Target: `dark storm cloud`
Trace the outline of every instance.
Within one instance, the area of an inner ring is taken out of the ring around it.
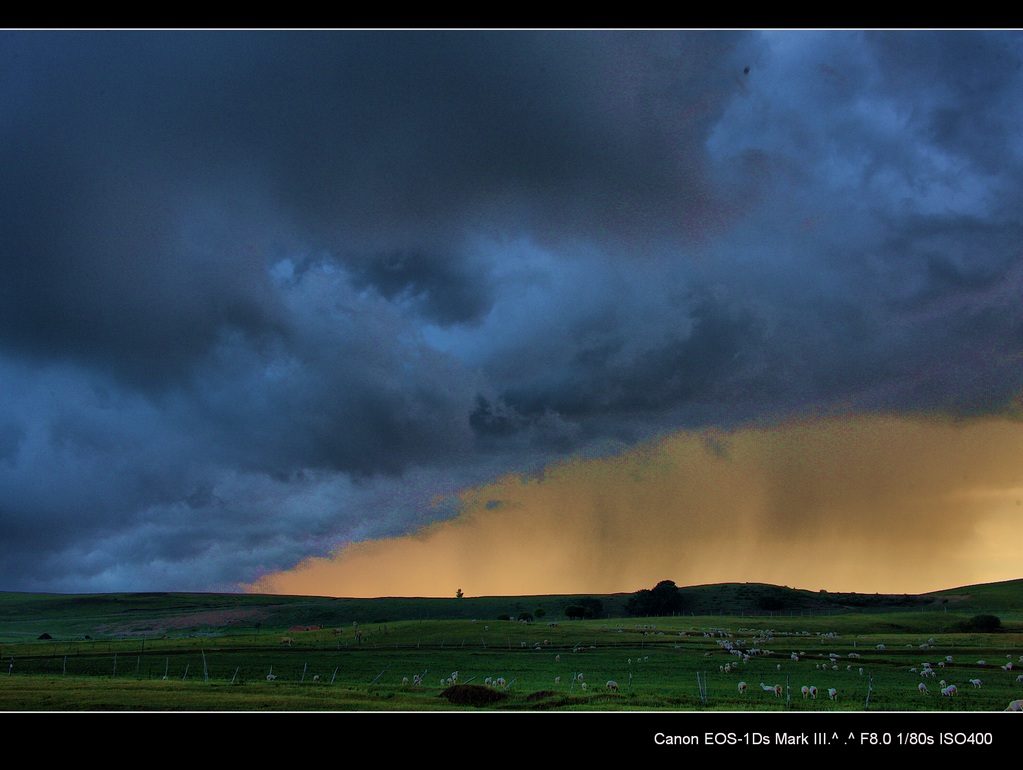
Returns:
[[[373,286],[388,300],[406,302],[415,308],[425,317],[443,325],[476,322],[490,307],[492,302],[488,276],[483,270],[474,269],[470,261],[459,257],[441,255],[418,251],[398,251],[352,260],[353,284],[359,288]]]
[[[998,172],[1005,163],[1019,160],[1006,158],[1005,145],[1019,142],[1018,120],[1023,112],[1015,89],[1023,67],[1019,33],[990,32],[896,33],[868,34],[866,41],[876,55],[890,89],[915,104],[923,93],[928,103],[925,109],[914,109],[910,121],[932,142],[957,154],[968,156],[971,161],[992,172]]]
[[[278,308],[264,278],[267,260],[289,244],[331,249],[389,297],[406,296],[443,323],[471,320],[488,308],[487,292],[474,293],[466,283],[481,277],[450,246],[462,228],[484,222],[506,227],[535,226],[546,232],[669,233],[700,225],[712,204],[709,182],[701,177],[700,142],[724,99],[718,82],[730,65],[720,59],[732,43],[722,36],[586,33],[37,33],[8,33],[3,40],[5,118],[2,124],[0,216],[0,343],[17,352],[61,355],[113,369],[128,382],[154,384],[182,377],[227,329],[258,335],[279,329]]]
[[[458,491],[512,470],[540,473],[553,457],[603,454],[681,427],[728,426],[821,407],[980,414],[999,411],[1018,390],[1023,329],[1021,71],[1018,33],[551,32],[213,32],[7,32],[0,35],[0,514],[5,530],[0,588],[103,590],[227,585],[357,540],[394,535],[453,514]]]
[[[606,414],[657,413],[686,402],[730,400],[737,394],[728,393],[730,376],[738,369],[744,352],[757,344],[756,333],[747,320],[731,318],[726,309],[697,301],[687,320],[692,327],[686,334],[667,330],[668,339],[654,344],[625,361],[619,362],[620,349],[616,346],[580,349],[564,367],[554,367],[547,378],[509,391],[506,397],[509,404],[525,414],[536,414],[551,410],[572,419],[580,419],[594,413]]]

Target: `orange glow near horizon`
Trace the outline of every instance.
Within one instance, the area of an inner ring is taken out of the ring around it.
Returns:
[[[353,544],[326,558],[309,558],[290,570],[268,575],[243,589],[263,593],[360,597],[393,596],[454,596],[456,589],[478,596],[632,592],[668,578],[681,585],[759,581],[814,590],[913,593],[1021,577],[1023,541],[1016,533],[1023,511],[1023,422],[1009,418],[956,422],[874,416],[829,418],[730,431],[682,432],[608,458],[573,460],[549,467],[540,477],[507,476],[460,493],[461,514],[407,536]]]

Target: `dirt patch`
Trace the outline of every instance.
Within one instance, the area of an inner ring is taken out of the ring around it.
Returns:
[[[444,690],[441,695],[454,705],[487,706],[506,700],[509,696],[505,693],[482,685],[465,684],[467,685],[454,685]]]
[[[238,608],[234,609],[207,611],[174,617],[154,618],[138,618],[128,623],[97,626],[95,630],[103,634],[147,636],[186,629],[199,628],[218,628],[264,620],[270,615],[269,611],[262,608]]]

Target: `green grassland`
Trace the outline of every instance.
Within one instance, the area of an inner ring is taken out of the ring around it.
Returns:
[[[842,595],[749,584],[684,588],[686,614],[654,618],[623,618],[627,595],[601,596],[602,617],[568,621],[563,610],[586,596],[347,599],[221,594],[0,595],[0,709],[7,711],[458,711],[478,709],[524,711],[1000,711],[1023,694],[1023,580],[911,596]],[[973,615],[997,614],[1003,626],[991,634],[966,630]],[[545,615],[531,622],[496,619],[538,609]],[[940,695],[940,679],[958,686],[955,698]],[[802,697],[803,685],[819,688],[817,700]],[[763,651],[744,660],[728,648]],[[760,683],[783,686],[781,696],[763,690]],[[935,670],[934,677],[920,676],[926,662]],[[617,692],[605,688],[609,679],[618,683]],[[504,687],[484,682],[503,677]]]

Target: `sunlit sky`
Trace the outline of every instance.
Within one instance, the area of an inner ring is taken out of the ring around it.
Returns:
[[[1023,217],[1023,34],[1016,31],[0,31],[0,591],[258,591],[345,596],[612,593],[675,583],[766,582],[816,590],[908,593],[1023,577]]]

